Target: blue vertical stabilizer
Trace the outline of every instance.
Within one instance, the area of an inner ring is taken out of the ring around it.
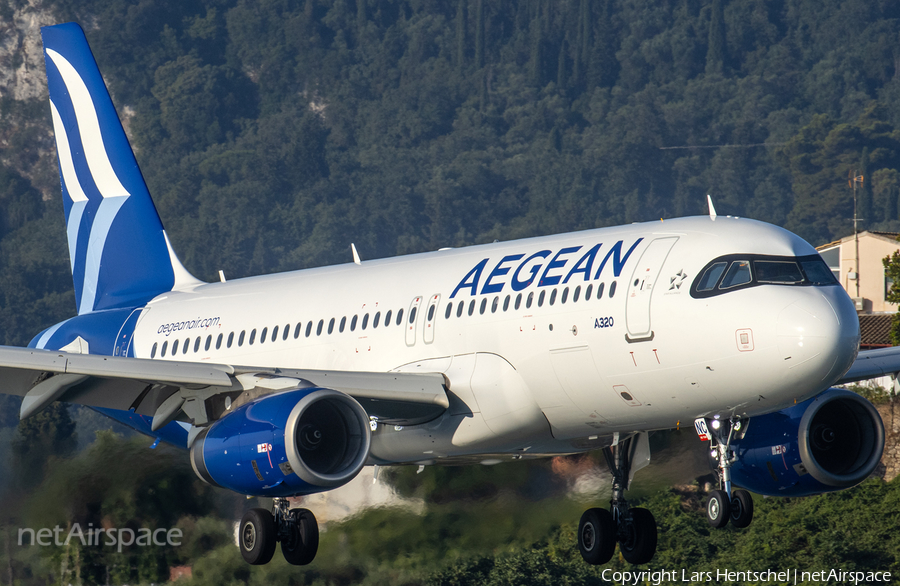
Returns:
[[[78,24],[70,23],[41,28],[51,108],[59,162],[71,265],[79,315],[104,309],[140,306],[159,294],[180,286],[200,283],[185,271],[171,250],[160,219],[83,31]]]

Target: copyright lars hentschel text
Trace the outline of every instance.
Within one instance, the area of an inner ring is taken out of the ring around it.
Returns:
[[[709,571],[669,570],[620,571],[605,568],[601,575],[601,579],[618,584],[626,585],[651,584],[655,586],[678,582],[695,584],[700,583],[715,583],[719,584],[748,583],[804,584],[808,583],[855,584],[887,583],[891,581],[891,573],[884,571],[866,571],[837,569],[817,570],[766,570],[762,571],[719,569]]]

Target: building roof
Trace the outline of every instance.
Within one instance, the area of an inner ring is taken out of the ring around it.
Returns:
[[[891,336],[890,337],[892,319],[894,314],[888,313],[882,313],[880,314],[859,314],[859,319],[861,339],[860,344],[861,348],[888,347],[892,345]]]
[[[900,233],[895,232],[877,231],[870,231],[866,230],[859,233],[859,237],[873,236],[883,240],[890,241],[900,246]],[[854,235],[852,234],[839,239],[816,247],[816,250],[820,251],[837,246],[843,243],[850,241],[854,239]]]

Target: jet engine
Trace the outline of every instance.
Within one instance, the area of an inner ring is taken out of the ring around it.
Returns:
[[[732,477],[735,484],[760,494],[775,496],[799,496],[841,490],[860,483],[872,473],[880,461],[884,445],[884,429],[881,417],[872,404],[864,398],[848,390],[832,388],[811,399],[778,412],[752,418],[742,431],[743,435],[730,443],[736,459],[732,467]]]
[[[302,388],[267,396],[240,406],[211,425],[199,434],[190,449],[191,464],[196,474],[208,483],[248,495],[272,497],[280,497],[320,492],[344,485],[355,477],[363,466],[369,454],[371,435],[367,413],[353,397],[334,390],[318,388]]]

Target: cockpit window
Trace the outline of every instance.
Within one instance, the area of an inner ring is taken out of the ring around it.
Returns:
[[[705,298],[744,288],[761,285],[814,286],[825,286],[838,284],[831,271],[818,254],[801,257],[785,257],[757,255],[730,255],[714,259],[701,271],[691,287],[691,296],[697,298]]]
[[[814,285],[828,285],[837,283],[834,274],[822,259],[815,259],[810,261],[802,261],[800,264],[807,279]]]
[[[721,289],[728,289],[751,282],[752,278],[750,267],[750,262],[746,260],[736,260],[731,263],[719,287]]]
[[[725,262],[720,262],[714,264],[708,268],[704,272],[701,278],[698,282],[697,287],[697,291],[709,291],[714,289],[722,273],[727,265]]]
[[[788,261],[767,261],[759,260],[754,262],[758,281],[763,283],[800,284],[803,280],[803,276],[797,263]]]

